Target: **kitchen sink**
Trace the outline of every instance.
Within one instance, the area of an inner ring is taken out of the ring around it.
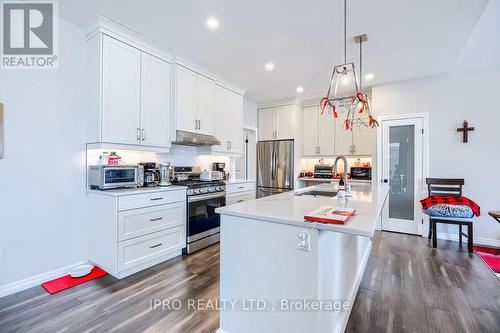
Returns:
[[[338,191],[330,191],[312,190],[308,190],[310,191],[300,192],[296,193],[295,196],[304,196],[323,197],[333,197],[337,196]]]

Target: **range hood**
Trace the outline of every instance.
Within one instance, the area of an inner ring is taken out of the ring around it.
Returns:
[[[176,141],[173,141],[172,144],[180,145],[195,146],[209,146],[220,145],[220,141],[214,136],[177,130],[176,133]]]

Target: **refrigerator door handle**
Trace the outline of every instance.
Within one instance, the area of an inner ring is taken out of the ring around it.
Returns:
[[[273,148],[271,159],[271,165],[272,163],[271,170],[271,178],[274,182],[275,178],[275,171],[276,173],[275,166],[275,151]]]

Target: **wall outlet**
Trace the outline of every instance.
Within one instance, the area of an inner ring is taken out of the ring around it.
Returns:
[[[297,249],[299,250],[306,251],[310,252],[310,234],[307,232],[299,232],[298,237]]]

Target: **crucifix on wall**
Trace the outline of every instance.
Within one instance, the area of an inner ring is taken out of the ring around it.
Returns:
[[[474,131],[475,129],[474,127],[470,127],[468,126],[468,122],[465,120],[464,119],[463,126],[464,127],[458,128],[457,127],[457,132],[462,132],[463,136],[463,143],[467,143],[468,141],[468,132],[470,131]]]

